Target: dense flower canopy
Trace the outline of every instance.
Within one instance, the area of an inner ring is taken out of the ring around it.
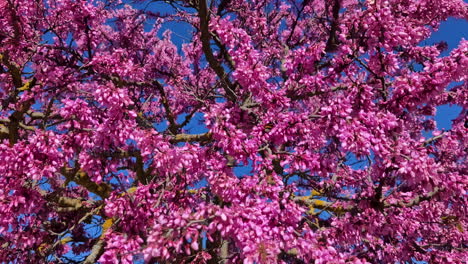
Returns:
[[[468,230],[467,171],[468,40],[463,40],[445,56],[446,43],[429,44],[425,41],[449,16],[468,20],[468,5],[461,0],[184,0],[122,2],[118,0],[0,0],[0,263],[401,263],[422,260],[432,263],[461,263],[466,260]],[[463,109],[448,131],[438,130],[434,119],[438,105],[456,104]]]

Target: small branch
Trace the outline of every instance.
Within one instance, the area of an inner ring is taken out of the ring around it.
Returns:
[[[162,84],[157,81],[147,82],[138,82],[122,80],[120,77],[116,76],[103,75],[104,79],[112,81],[117,87],[129,86],[146,87],[156,87],[156,88],[160,94],[161,98],[161,103],[163,106],[166,113],[166,116],[169,123],[169,131],[173,134],[177,134],[177,130],[179,126],[178,126],[176,122],[176,118],[171,110],[167,95]],[[139,118],[143,118],[141,115]]]
[[[322,200],[316,199],[310,199],[310,196],[298,196],[300,197],[295,197],[294,196],[293,201],[300,204],[304,204],[307,206],[311,209],[317,209],[325,211],[332,212],[337,214],[341,214],[345,212],[350,211],[350,208],[336,207],[332,207],[333,203]]]
[[[62,212],[66,211],[68,212],[72,211],[76,211],[83,207],[83,203],[81,200],[67,197],[62,197],[58,198],[58,203],[60,207],[56,210]]]
[[[208,133],[198,134],[178,134],[173,137],[170,141],[171,143],[188,142],[208,142],[212,140],[212,133],[210,132],[206,132]]]
[[[157,88],[161,96],[161,102],[166,112],[167,118],[169,122],[169,130],[172,134],[176,134],[177,132],[177,125],[175,119],[175,117],[170,107],[164,88],[159,82],[155,82]]]
[[[144,171],[144,166],[143,159],[140,152],[138,151],[135,156],[136,156],[136,160],[135,169],[138,181],[139,181],[143,184],[145,184],[147,183],[145,169]]]
[[[178,128],[182,128],[188,124],[192,119],[195,114],[199,109],[200,108],[194,108],[189,114],[185,116],[184,121],[178,125]]]
[[[325,94],[330,92],[334,92],[347,89],[347,87],[342,85],[339,85],[335,87],[332,87],[330,91],[318,91],[308,92],[304,94],[295,94],[296,90],[291,90],[287,92],[287,97],[291,99],[292,100],[299,100],[308,98]]]
[[[333,19],[331,25],[330,31],[325,50],[327,52],[333,52],[337,49],[338,45],[338,41],[336,31],[337,33],[338,28],[338,24],[340,5],[340,1],[338,0],[334,0],[333,9],[332,7]]]
[[[410,201],[406,203],[401,201],[395,204],[384,203],[386,204],[384,205],[386,208],[391,207],[405,208],[409,208],[413,206],[419,205],[421,202],[430,200],[432,198],[436,195],[441,191],[444,189],[436,187],[432,192],[430,192],[426,195],[418,195]]]
[[[441,138],[445,136],[445,134],[441,133],[443,134],[438,135],[428,139],[427,140],[423,142],[422,147],[426,147],[427,146],[433,142],[436,141]]]

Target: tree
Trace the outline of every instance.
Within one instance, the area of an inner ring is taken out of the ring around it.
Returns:
[[[28,0],[4,0],[0,2],[0,139],[0,262],[7,263],[401,263],[422,260],[432,263],[461,263],[467,259],[467,111],[468,41],[464,40],[447,56],[443,56],[444,43],[429,45],[424,42],[447,17],[468,18],[468,5],[460,0],[331,0],[268,0],[260,1],[230,0],[140,1],[129,6],[120,1]],[[438,131],[434,119],[437,106],[451,103],[464,108],[449,131]],[[169,29],[174,26],[186,32],[180,37]]]

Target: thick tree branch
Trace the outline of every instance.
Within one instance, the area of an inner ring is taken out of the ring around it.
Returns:
[[[299,204],[303,204],[307,206],[313,214],[313,209],[318,209],[324,211],[332,212],[337,214],[341,214],[345,212],[347,212],[351,210],[350,208],[336,207],[333,206],[334,202],[328,202],[323,200],[315,199],[310,199],[310,196],[300,196],[292,198],[294,201]]]
[[[60,207],[56,210],[61,211],[76,211],[82,208],[83,206],[83,201],[78,199],[67,197],[59,197],[57,202]]]
[[[333,52],[337,49],[338,45],[337,33],[339,22],[339,20],[340,0],[334,0],[332,11],[333,19],[331,23],[331,26],[329,34],[329,38],[328,38],[325,50],[327,52]]]
[[[61,173],[66,177],[67,181],[73,181],[80,185],[89,191],[98,195],[104,199],[109,197],[112,187],[104,182],[98,184],[91,180],[87,173],[78,168],[78,170],[73,168],[63,167]]]
[[[18,89],[22,87],[23,85],[21,75],[21,71],[18,65],[15,64],[9,61],[9,58],[7,54],[4,54],[0,53],[0,62],[6,66],[9,72],[13,82],[14,86]]]
[[[205,0],[198,0],[198,13],[200,21],[200,29],[201,35],[202,49],[209,64],[212,69],[213,69],[224,85],[223,85],[226,96],[229,101],[236,102],[237,97],[234,91],[234,87],[230,81],[228,76],[225,72],[221,64],[217,60],[214,56],[210,46],[210,41],[211,35],[209,31],[209,17],[207,5]]]

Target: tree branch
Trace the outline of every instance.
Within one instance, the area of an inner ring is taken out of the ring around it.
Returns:
[[[105,222],[101,225],[102,227],[102,231],[100,236],[97,240],[97,241],[93,246],[91,250],[91,252],[86,258],[83,264],[92,264],[96,263],[96,261],[104,252],[104,248],[106,244],[105,239],[104,241],[105,234],[111,227],[119,221],[120,220],[114,221],[114,219],[113,218],[109,218],[104,221]]]
[[[14,85],[17,89],[23,87],[21,75],[21,71],[18,65],[16,65],[13,63],[9,61],[9,58],[7,54],[4,54],[0,53],[0,62],[6,66],[9,72],[12,79]]]
[[[330,91],[316,91],[308,92],[304,94],[295,94],[296,90],[289,90],[286,95],[286,96],[292,100],[299,100],[308,98],[325,94],[330,92],[334,92],[347,89],[347,87],[342,85],[339,85],[335,87],[332,87]]]
[[[310,199],[311,196],[297,196],[299,197],[294,197],[293,200],[294,201],[299,204],[303,204],[306,205],[312,212],[314,209],[318,209],[324,211],[332,212],[337,214],[341,214],[343,213],[352,210],[349,208],[344,208],[340,206],[336,207],[333,207],[333,203],[322,200],[316,199]]]
[[[190,142],[208,142],[212,140],[212,133],[210,132],[205,132],[207,133],[199,134],[178,134],[173,137],[170,141],[171,143]]]
[[[236,101],[237,97],[234,91],[234,87],[230,81],[228,76],[221,65],[214,56],[211,49],[210,44],[210,38],[211,36],[209,30],[209,16],[207,7],[206,0],[198,0],[198,13],[200,21],[201,40],[202,44],[202,49],[208,62],[210,66],[221,80],[224,84],[223,86],[227,99],[232,102]]]
[[[96,260],[102,255],[104,251],[105,241],[100,238],[98,240],[93,246],[91,250],[91,252],[86,258],[83,263],[84,264],[92,264],[96,263]]]
[[[395,204],[385,203],[385,205],[383,205],[387,208],[390,207],[407,208],[418,205],[422,202],[424,201],[428,201],[429,200],[435,196],[444,189],[442,188],[435,187],[433,191],[428,193],[427,195],[418,195],[410,201],[406,203],[401,201]]]
[[[173,134],[176,134],[177,132],[177,125],[175,119],[175,117],[170,107],[164,88],[159,82],[155,82],[155,84],[161,96],[161,102],[166,112],[166,115],[169,122],[169,128],[168,126],[169,131]]]
[[[423,142],[422,146],[425,147],[429,145],[433,142],[436,141],[441,138],[445,136],[445,134],[443,133],[441,134],[428,139],[427,140]]]
[[[327,52],[333,52],[337,49],[338,45],[338,41],[336,32],[338,29],[338,22],[340,6],[340,0],[334,0],[332,11],[333,19],[331,23],[331,26],[330,31],[325,50]]]
[[[61,173],[65,176],[68,181],[73,181],[80,185],[89,191],[98,195],[104,199],[109,197],[112,187],[104,182],[98,184],[91,180],[87,173],[80,169],[63,167]]]

